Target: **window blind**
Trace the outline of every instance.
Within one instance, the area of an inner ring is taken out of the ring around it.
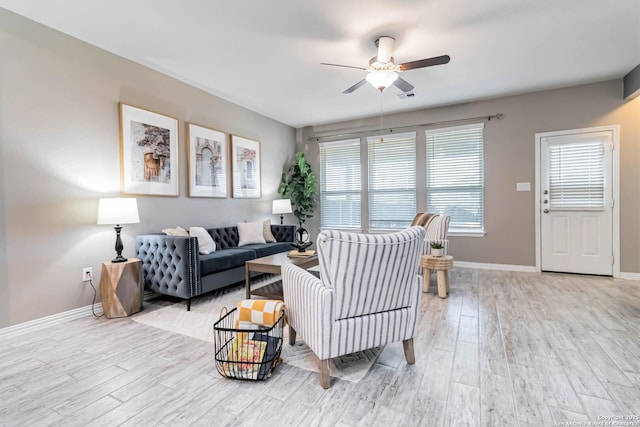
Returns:
[[[447,215],[451,216],[449,230],[454,231],[483,231],[483,133],[484,123],[465,126],[431,130],[426,131],[426,186],[427,212]]]
[[[605,146],[603,141],[557,144],[548,146],[549,176],[549,206],[553,209],[602,209],[605,205],[605,173],[604,154]]]
[[[334,228],[361,229],[361,176],[360,153],[360,139],[347,140],[320,144],[320,204],[321,228]]]
[[[407,133],[368,137],[368,187],[369,209],[369,229],[400,229],[409,226],[416,212],[416,133]]]

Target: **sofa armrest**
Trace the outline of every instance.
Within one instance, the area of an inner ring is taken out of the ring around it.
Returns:
[[[135,244],[137,256],[142,262],[145,289],[162,294],[189,299],[202,293],[199,266],[198,243],[196,237],[169,236],[161,234],[136,235]]]
[[[292,225],[288,225],[272,224],[271,229],[272,233],[278,242],[295,242],[295,233],[298,226]]]

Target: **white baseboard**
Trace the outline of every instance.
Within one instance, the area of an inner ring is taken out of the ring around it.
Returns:
[[[527,266],[519,265],[503,264],[481,263],[474,262],[456,261],[454,259],[454,266],[466,268],[484,269],[497,270],[509,271],[524,272],[537,272],[536,266]]]
[[[465,268],[485,269],[509,271],[524,272],[538,272],[535,266],[528,266],[504,264],[478,263],[474,262],[456,261],[454,259],[454,266]],[[615,278],[619,279],[640,281],[640,273],[621,272]]]
[[[627,280],[636,280],[640,281],[640,273],[634,273],[624,272],[620,272],[618,276],[616,278]]]
[[[86,306],[45,317],[22,323],[8,327],[0,328],[0,339],[5,338],[9,338],[29,332],[40,330],[50,326],[66,322],[72,320],[92,315],[92,308],[91,304]],[[101,315],[103,311],[101,303],[96,303],[95,308],[96,315]]]

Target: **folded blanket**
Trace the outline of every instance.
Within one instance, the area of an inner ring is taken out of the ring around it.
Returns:
[[[284,307],[283,301],[277,300],[243,300],[237,303],[238,313],[236,320],[236,328],[243,329],[254,329],[256,325],[270,327],[274,325],[279,318]]]

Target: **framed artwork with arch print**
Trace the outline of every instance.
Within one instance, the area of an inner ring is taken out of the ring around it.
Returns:
[[[232,134],[231,141],[232,180],[233,198],[261,198],[261,159],[260,142]]]
[[[228,149],[228,135],[222,132],[192,123],[187,123],[188,159],[188,193],[189,197],[228,198],[228,166],[229,162]]]

